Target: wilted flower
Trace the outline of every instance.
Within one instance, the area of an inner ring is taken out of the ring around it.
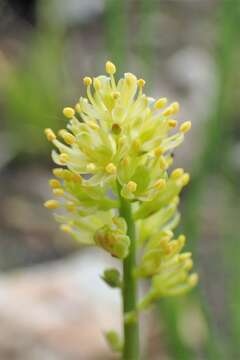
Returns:
[[[177,209],[179,200],[178,196],[182,189],[189,181],[189,175],[180,168],[169,173],[169,167],[173,164],[172,152],[184,139],[184,135],[191,129],[191,122],[187,121],[178,126],[175,116],[179,110],[179,105],[176,101],[168,106],[166,97],[155,99],[145,95],[143,91],[145,81],[127,72],[118,82],[114,76],[116,69],[114,64],[107,62],[106,67],[107,76],[99,76],[95,78],[85,77],[83,81],[86,87],[87,98],[81,96],[74,109],[67,106],[62,112],[68,119],[67,129],[60,130],[58,138],[50,128],[45,130],[46,135],[56,148],[52,153],[53,161],[61,167],[52,170],[55,178],[49,181],[57,200],[50,200],[45,203],[46,207],[60,211],[55,217],[61,224],[61,229],[76,237],[80,243],[100,246],[115,257],[126,258],[130,242],[124,218],[119,217],[119,188],[121,196],[134,204],[134,217],[136,222],[139,245],[143,247],[143,253],[136,271],[137,276],[152,277],[152,288],[156,297],[176,294],[188,289],[194,285],[193,276],[188,274],[192,264],[189,253],[180,254],[185,241],[183,235],[172,241],[173,231],[179,220]]]

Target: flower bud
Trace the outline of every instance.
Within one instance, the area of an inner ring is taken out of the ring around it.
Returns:
[[[120,274],[118,270],[114,268],[109,268],[111,269],[106,269],[103,274],[101,278],[105,281],[106,284],[113,288],[120,288],[121,286],[121,278]]]
[[[128,255],[130,241],[128,236],[123,234],[120,231],[112,229],[109,225],[104,225],[103,227],[99,229],[95,232],[94,239],[97,245],[101,247],[110,253],[111,253],[112,256],[123,259],[124,258]]]

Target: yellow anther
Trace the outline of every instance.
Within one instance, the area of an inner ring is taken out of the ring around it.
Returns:
[[[76,140],[75,136],[70,133],[67,131],[63,129],[59,131],[59,135],[63,138],[66,144],[71,145],[75,143],[76,141]]]
[[[53,173],[55,176],[60,178],[61,179],[68,181],[73,181],[73,176],[76,174],[74,174],[70,171],[65,169],[59,168],[55,168],[57,169],[53,169]]]
[[[162,155],[163,151],[163,149],[159,146],[155,148],[154,151],[154,155],[158,157]]]
[[[60,207],[60,203],[58,201],[54,200],[49,200],[45,202],[44,205],[46,208],[51,209],[56,209]]]
[[[69,155],[65,153],[61,153],[59,156],[60,161],[63,165],[64,164],[69,161]]]
[[[77,208],[76,207],[74,203],[69,203],[66,205],[66,209],[70,212],[72,212],[72,213],[76,211]]]
[[[99,125],[95,122],[90,120],[90,121],[87,122],[87,123],[90,127],[91,129],[95,130],[99,129]]]
[[[168,164],[166,160],[162,155],[159,159],[159,163],[160,167],[162,170],[166,170],[168,166]]]
[[[132,145],[135,152],[139,152],[141,145],[141,143],[139,139],[135,139],[135,141],[134,139]]]
[[[52,171],[54,176],[61,178],[62,178],[64,171],[64,169],[60,168],[54,168],[56,169],[52,169],[54,170]]]
[[[173,236],[173,232],[170,230],[163,230],[163,236],[164,234],[165,238],[168,238],[170,240]]]
[[[144,79],[139,79],[137,82],[139,87],[142,88],[144,87],[145,83],[146,83]]]
[[[65,107],[63,110],[63,115],[68,118],[70,119],[74,117],[73,116],[75,115],[75,110],[73,108],[69,107]]]
[[[156,109],[160,109],[164,107],[167,103],[167,101],[168,101],[166,97],[162,98],[160,98],[155,102],[154,107]]]
[[[185,173],[182,178],[183,187],[184,186],[185,186],[189,183],[190,179],[190,175],[187,173]]]
[[[119,147],[122,146],[124,146],[126,143],[126,137],[124,136],[120,136],[122,137],[119,137],[118,143]]]
[[[64,224],[63,223],[60,227],[61,230],[66,233],[71,234],[72,232],[72,228],[68,225]]]
[[[190,259],[186,260],[186,261],[184,265],[184,269],[188,271],[192,269],[193,265],[193,261]]]
[[[170,107],[167,108],[162,112],[163,116],[169,116],[173,114],[171,105]]]
[[[49,185],[52,187],[50,188],[54,188],[53,189],[61,187],[61,183],[56,179],[50,179],[49,181]]]
[[[175,102],[171,104],[172,110],[173,110],[172,114],[177,114],[175,113],[179,112],[180,108],[180,106],[178,102]]]
[[[180,201],[180,200],[179,196],[175,196],[177,197],[174,197],[172,201],[173,205],[178,206],[178,205]]]
[[[73,181],[73,173],[71,171],[64,169],[62,174],[62,178],[66,181]]]
[[[133,181],[129,181],[127,184],[127,190],[130,192],[135,192],[137,188],[137,184]]]
[[[75,106],[75,110],[79,113],[81,112],[81,107],[79,103],[78,102]]]
[[[119,124],[118,123],[114,123],[112,126],[112,131],[115,135],[119,135],[121,132],[121,128]]]
[[[92,83],[92,79],[91,78],[86,76],[85,78],[84,76],[83,82],[85,86],[90,86]]]
[[[125,76],[126,82],[128,86],[134,85],[136,83],[137,79],[135,75],[131,73],[126,73],[124,74]]]
[[[72,173],[71,178],[72,181],[77,183],[81,183],[82,181],[82,176],[79,174]]]
[[[53,129],[48,128],[47,127],[44,131],[48,141],[52,141],[56,139],[56,135],[55,134],[52,130]]]
[[[105,169],[107,173],[112,174],[112,175],[116,174],[117,170],[116,166],[112,163],[108,163],[110,164],[106,165]]]
[[[180,107],[179,108],[179,103],[177,102],[175,102],[171,104],[168,108],[164,110],[162,114],[165,116],[168,116],[176,114],[178,112]]]
[[[53,194],[57,196],[63,196],[64,194],[64,190],[61,188],[57,188],[53,189]]]
[[[175,252],[177,248],[177,244],[176,241],[171,241],[169,244],[168,254],[174,253]]]
[[[101,81],[99,79],[95,78],[93,80],[93,85],[95,89],[95,90],[99,90],[101,87]]]
[[[145,111],[145,116],[146,118],[151,116],[152,112],[150,108],[147,108]]]
[[[186,133],[190,130],[192,125],[190,121],[187,121],[183,123],[180,127],[180,132],[185,133]]]
[[[142,98],[141,99],[143,103],[143,106],[146,108],[148,106],[149,102],[149,100],[147,96],[146,95],[142,95]],[[148,108],[144,111],[149,110],[151,109]]]
[[[120,97],[120,92],[114,92],[112,93],[112,97],[115,101],[116,100]]]
[[[191,258],[192,257],[192,253],[190,252],[185,252],[187,253],[183,253],[179,255],[179,259],[180,261],[184,261]]]
[[[161,248],[165,250],[165,251],[169,249],[169,239],[165,238],[164,238],[162,239],[161,239],[159,243]]]
[[[181,177],[184,173],[184,170],[182,168],[178,168],[174,170],[171,174],[171,178],[173,179],[177,179]]]
[[[199,279],[197,274],[195,273],[193,274],[191,274],[188,279],[188,284],[192,287],[193,287],[197,284]]]
[[[96,168],[95,164],[93,163],[89,163],[86,167],[87,171],[91,172],[95,170]]]
[[[111,75],[113,75],[116,71],[116,67],[112,62],[108,61],[107,61],[105,65],[106,74],[107,73]]]
[[[175,128],[177,124],[177,121],[172,119],[168,120],[168,126],[171,128]]]
[[[181,234],[183,235],[179,235],[178,240],[181,244],[182,246],[186,243],[186,239],[185,235]]]
[[[124,167],[125,165],[125,167],[129,165],[129,158],[128,157],[124,157],[126,158],[122,159],[122,163]]]
[[[163,189],[166,185],[166,180],[164,179],[160,179],[156,181],[154,185],[155,188],[159,190]]]

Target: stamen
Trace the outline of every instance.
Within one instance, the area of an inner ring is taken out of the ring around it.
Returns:
[[[66,205],[66,209],[70,212],[75,212],[77,208],[76,207],[74,203],[72,202],[68,202]]]
[[[179,111],[180,107],[178,102],[176,102],[172,103],[166,110],[164,110],[162,114],[165,116],[168,116],[173,115],[177,113]]]
[[[79,113],[81,112],[81,107],[79,103],[78,102],[75,106],[75,110]]]
[[[175,114],[178,112],[179,112],[180,108],[180,106],[178,102],[174,102],[173,104],[172,102],[172,106],[171,104],[173,111],[172,113]]]
[[[128,86],[133,86],[136,82],[137,79],[135,75],[131,73],[126,73],[124,74],[125,76],[126,82]]]
[[[99,128],[98,124],[93,121],[88,121],[87,123],[90,127],[91,129],[95,130],[99,129]]]
[[[158,179],[154,185],[155,188],[159,190],[160,190],[164,188],[165,188],[166,184],[166,180],[164,179],[159,179],[159,181]]]
[[[96,165],[93,163],[89,163],[86,168],[88,170],[86,171],[92,172],[96,169]]]
[[[86,76],[87,77],[84,77],[83,81],[85,86],[90,86],[92,83],[92,79],[91,78]]]
[[[186,133],[190,130],[192,125],[190,121],[187,121],[183,123],[180,127],[180,132],[185,133]]]
[[[51,188],[57,188],[61,187],[61,183],[56,179],[50,179],[49,182],[49,186],[50,184]]]
[[[175,128],[177,124],[177,121],[172,119],[168,120],[168,126],[171,128]]]
[[[63,177],[64,169],[60,168],[54,168],[56,169],[52,169],[54,170],[52,171],[54,176],[61,178]]]
[[[64,164],[69,161],[69,155],[65,153],[61,153],[59,156],[60,161],[63,165]]]
[[[185,186],[189,183],[190,179],[190,175],[187,173],[185,173],[182,178],[183,187],[184,186]]]
[[[112,130],[113,134],[118,135],[121,133],[121,128],[119,124],[115,123],[112,125]]]
[[[181,234],[180,236],[179,234],[178,240],[181,244],[182,246],[186,243],[186,239],[185,235]]]
[[[120,92],[114,92],[112,93],[112,97],[115,101],[116,100],[120,97]]]
[[[54,200],[49,200],[45,202],[44,205],[46,208],[51,209],[56,209],[60,207],[60,203],[58,201]]]
[[[112,163],[109,163],[105,168],[106,172],[113,175],[116,174],[117,170],[116,166]]]
[[[76,140],[75,136],[70,133],[64,129],[63,129],[59,131],[59,135],[63,138],[66,143],[66,144],[71,145],[75,143],[76,141]]]
[[[193,266],[193,261],[190,259],[186,260],[186,261],[184,265],[184,269],[187,271],[191,270]]]
[[[72,233],[72,229],[69,225],[63,224],[61,226],[60,224],[60,229],[64,232],[70,234]]]
[[[144,87],[145,83],[146,83],[144,79],[139,79],[137,82],[140,89],[142,89]]]
[[[141,143],[139,139],[135,139],[135,141],[134,139],[132,145],[135,152],[139,152],[139,151],[141,147]]]
[[[184,170],[182,168],[178,168],[176,169],[172,172],[170,177],[175,180],[179,178],[184,174]]]
[[[159,146],[155,148],[154,151],[154,155],[157,157],[161,156],[163,153],[163,148],[162,150],[161,146]]]
[[[75,110],[73,108],[69,107],[65,107],[63,110],[63,115],[68,118],[70,119],[74,117],[73,116],[75,115]]]
[[[156,109],[160,109],[164,107],[167,103],[167,101],[168,101],[166,97],[162,98],[160,98],[155,102],[154,107]]]
[[[129,158],[128,157],[124,157],[126,158],[122,159],[122,161],[121,161],[123,165],[123,166],[127,167],[129,164]]]
[[[99,79],[95,78],[93,80],[93,85],[96,91],[98,91],[101,87],[101,83]]]
[[[56,135],[55,134],[52,130],[53,129],[48,128],[47,127],[44,131],[48,141],[52,142],[52,141],[56,139]]]
[[[128,191],[133,193],[134,192],[136,191],[137,187],[137,183],[133,181],[129,181],[127,184],[127,189]]]
[[[193,287],[198,283],[198,279],[199,279],[197,274],[195,272],[193,275],[192,273],[189,277],[188,282],[191,287]]]
[[[81,175],[79,174],[72,173],[71,180],[76,183],[81,183],[83,179]]]
[[[111,75],[115,74],[116,70],[116,66],[112,63],[113,62],[107,61],[105,65],[106,73],[110,74]]]
[[[53,189],[53,194],[57,196],[63,196],[64,194],[64,190],[61,188],[57,188]]]
[[[168,164],[166,160],[162,155],[159,160],[159,164],[161,169],[164,170],[166,170],[168,166]]]

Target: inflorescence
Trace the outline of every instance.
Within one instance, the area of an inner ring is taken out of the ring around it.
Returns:
[[[195,286],[198,278],[195,273],[190,274],[193,264],[190,252],[181,252],[186,240],[184,234],[174,238],[173,231],[179,221],[178,205],[180,191],[189,183],[189,174],[180,168],[168,171],[173,162],[172,150],[182,143],[185,135],[191,129],[191,121],[186,121],[179,126],[175,116],[179,110],[179,105],[176,101],[168,105],[168,100],[164,97],[156,100],[145,95],[143,91],[145,83],[144,79],[138,79],[131,73],[127,73],[117,82],[114,75],[116,71],[115,65],[108,61],[106,65],[107,76],[99,76],[95,78],[85,77],[83,81],[86,87],[87,97],[81,97],[74,108],[68,107],[64,108],[63,113],[68,120],[67,128],[59,131],[58,136],[50,129],[45,129],[46,138],[57,148],[52,153],[53,161],[60,166],[53,170],[54,178],[49,181],[55,199],[44,202],[47,208],[57,210],[55,216],[60,225],[61,230],[70,234],[82,244],[99,246],[115,257],[123,259],[128,255],[130,240],[127,234],[127,226],[124,219],[119,216],[119,187],[121,196],[131,202],[135,221],[140,256],[135,272],[136,277],[151,279],[151,287],[145,299],[139,304],[139,308],[144,308],[150,303],[163,296],[182,294]]]

